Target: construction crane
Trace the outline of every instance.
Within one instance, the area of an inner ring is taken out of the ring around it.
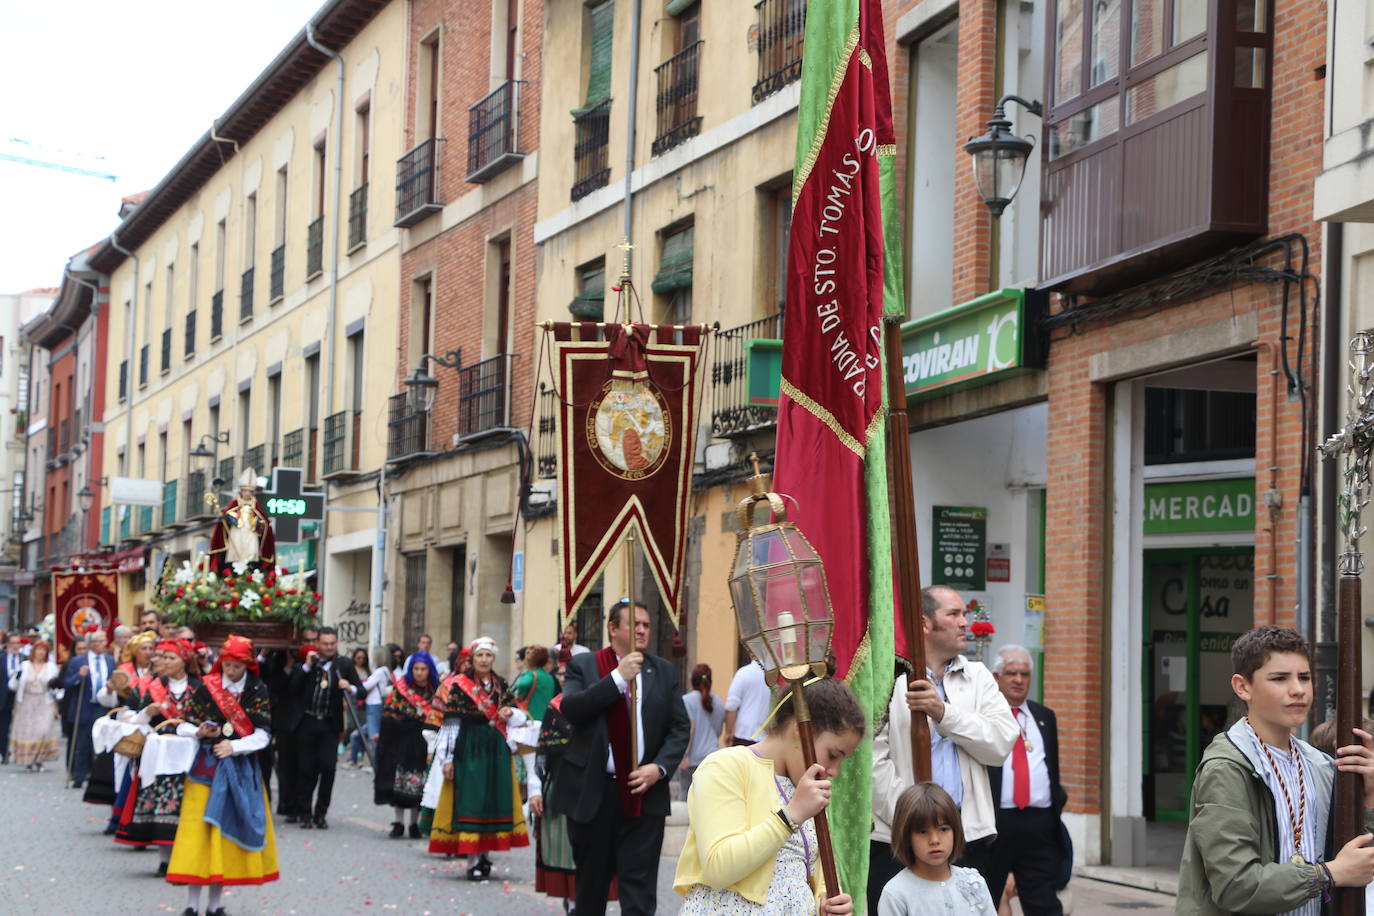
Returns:
[[[98,160],[102,158],[59,150],[50,150],[17,138],[7,138],[0,146],[0,160],[14,162],[20,164],[52,169],[114,182],[118,179],[117,175],[47,158],[39,158],[46,154],[62,154],[67,156],[89,160]]]

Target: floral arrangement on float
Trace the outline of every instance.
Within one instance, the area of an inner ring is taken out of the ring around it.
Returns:
[[[157,590],[150,602],[159,613],[175,625],[195,628],[208,623],[268,620],[282,621],[296,627],[318,624],[319,603],[322,596],[308,587],[304,576],[276,566],[260,567],[256,564],[235,564],[222,576],[209,569],[206,564],[183,561],[179,569],[167,564]]]

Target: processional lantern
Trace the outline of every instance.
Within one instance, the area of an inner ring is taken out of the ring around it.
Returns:
[[[739,531],[735,559],[729,581],[732,603],[739,627],[741,642],[764,670],[770,686],[784,680],[790,688],[803,758],[808,771],[817,761],[804,687],[810,677],[825,678],[834,618],[822,560],[798,526],[787,518],[785,498],[769,489],[772,480],[761,472],[756,454],[749,455],[755,472],[749,479],[750,493],[738,507]],[[814,817],[827,899],[841,892],[825,811]],[[756,512],[767,507],[768,515],[757,524]]]

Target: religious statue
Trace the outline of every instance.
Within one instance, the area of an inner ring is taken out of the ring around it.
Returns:
[[[220,512],[211,537],[209,563],[211,570],[222,576],[232,574],[235,566],[240,565],[246,569],[273,569],[275,564],[275,536],[265,509],[257,497],[255,470],[249,467],[240,478],[237,497]]]

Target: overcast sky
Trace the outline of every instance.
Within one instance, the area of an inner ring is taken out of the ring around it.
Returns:
[[[153,187],[254,79],[321,5],[323,0],[63,0],[13,0],[0,3],[0,151],[11,155],[26,148],[32,157],[119,176],[111,181],[0,159],[0,294],[59,285],[66,259],[106,236],[117,225],[120,198]]]

